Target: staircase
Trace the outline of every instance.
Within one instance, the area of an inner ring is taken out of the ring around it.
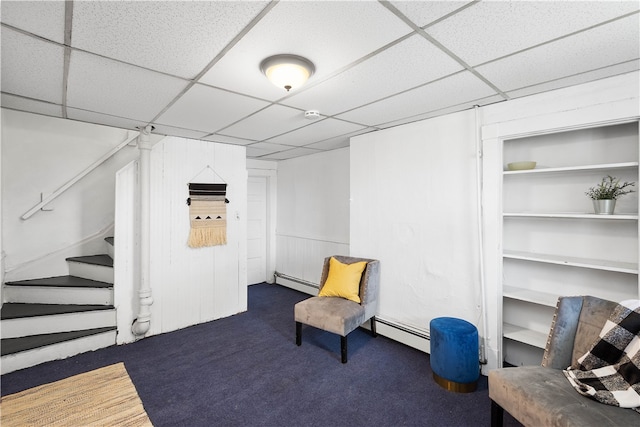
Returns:
[[[0,367],[3,374],[52,360],[61,359],[77,354],[116,344],[116,311],[114,307],[113,276],[113,238],[106,238],[107,254],[67,258],[70,275],[5,283],[5,301],[0,312],[1,339],[0,348],[1,354]]]

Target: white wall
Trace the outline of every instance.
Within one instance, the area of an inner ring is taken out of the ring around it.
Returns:
[[[349,149],[341,149],[319,154],[278,162],[278,181],[277,242],[276,271],[280,273],[317,284],[320,280],[323,258],[332,255],[349,253]],[[302,287],[303,291],[317,293],[317,290]],[[278,282],[296,287],[294,283],[284,282],[278,278]]]
[[[3,233],[2,248],[5,253],[5,277],[7,281],[69,274],[65,258],[71,256],[105,253],[106,247],[102,239],[112,232],[114,209],[114,175],[117,170],[137,155],[135,147],[125,147],[116,155],[45,207],[53,211],[39,211],[29,219],[22,221],[21,216],[39,202],[41,193],[47,196],[78,174],[127,137],[127,131],[118,129],[2,109],[2,223]]]
[[[479,263],[476,149],[474,110],[470,110],[359,136],[351,139],[351,225],[350,243],[352,255],[379,259],[382,264],[378,318],[428,334],[430,319],[447,316],[465,319],[482,329]]]

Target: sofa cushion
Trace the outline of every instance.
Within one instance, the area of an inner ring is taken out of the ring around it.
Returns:
[[[490,371],[488,377],[489,385],[489,397],[501,407],[509,408],[508,412],[525,426],[580,426],[592,425],[600,427],[640,425],[640,414],[630,409],[626,409],[603,404],[582,395],[575,391],[561,370],[551,369],[540,366],[525,366],[514,368],[503,368]]]

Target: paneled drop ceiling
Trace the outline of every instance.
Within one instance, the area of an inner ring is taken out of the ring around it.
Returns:
[[[349,137],[431,117],[625,73],[640,69],[639,1],[633,1],[111,1],[1,1],[1,104],[5,108],[128,129],[153,124],[157,133],[246,146],[248,158],[281,160],[348,146]],[[316,72],[304,87],[289,93],[270,84],[258,68],[265,57],[283,53],[305,56],[315,64]],[[319,110],[321,117],[314,121],[304,118],[305,110]]]

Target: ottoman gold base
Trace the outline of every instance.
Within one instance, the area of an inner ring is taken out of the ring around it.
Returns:
[[[441,377],[435,373],[433,373],[433,377],[436,383],[447,390],[455,392],[464,393],[474,392],[477,388],[477,380],[469,383],[460,383],[445,379]]]

